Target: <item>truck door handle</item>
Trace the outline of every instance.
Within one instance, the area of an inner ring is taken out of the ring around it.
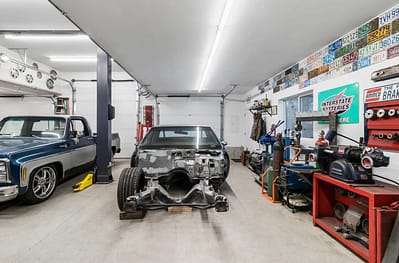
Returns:
[[[61,148],[67,148],[69,146],[66,144],[62,144],[58,146]]]

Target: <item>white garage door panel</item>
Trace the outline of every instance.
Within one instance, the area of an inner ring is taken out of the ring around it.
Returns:
[[[163,125],[179,124],[180,125],[190,125],[197,124],[209,126],[214,130],[217,136],[221,135],[220,134],[220,101],[217,100],[213,101],[192,101],[188,100],[180,101],[173,100],[169,101],[161,101],[159,106],[160,110],[160,124]]]

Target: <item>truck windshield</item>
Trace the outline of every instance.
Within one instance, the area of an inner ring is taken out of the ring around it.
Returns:
[[[3,119],[0,123],[0,136],[23,137],[31,137],[51,139],[62,138],[65,133],[65,129],[66,121],[64,118],[56,117],[10,117]]]
[[[174,127],[155,127],[150,130],[143,140],[141,144],[141,148],[175,148],[182,147],[186,148],[205,149],[221,149],[221,146],[217,138],[212,129],[208,127],[184,126],[178,126]]]

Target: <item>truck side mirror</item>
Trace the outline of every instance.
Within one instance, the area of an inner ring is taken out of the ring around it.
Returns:
[[[70,131],[70,137],[73,138],[77,138],[77,131],[73,130],[74,131]]]

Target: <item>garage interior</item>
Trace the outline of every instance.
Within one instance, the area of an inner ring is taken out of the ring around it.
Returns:
[[[4,170],[0,170],[0,262],[120,262],[124,261],[157,262],[399,262],[399,179],[397,174],[399,163],[399,7],[398,1],[337,1],[328,4],[313,0],[300,1],[188,0],[116,1],[2,0],[0,6],[0,119],[16,116],[83,116],[95,134],[95,166],[61,182],[45,201],[29,206],[20,195],[12,200],[3,198],[2,188],[14,183],[6,172],[24,161],[13,161],[10,147],[22,139],[0,132],[0,162],[6,162]],[[147,210],[143,218],[121,220],[132,211],[118,208],[121,173],[132,165],[132,155],[153,126],[200,125],[211,127],[230,158],[230,172],[217,194],[223,194],[228,200],[227,212],[216,212],[214,202],[209,210],[175,204],[165,209]],[[26,171],[22,166],[18,171],[19,189],[28,186]],[[120,137],[120,151],[113,147],[115,132]],[[25,158],[35,158],[32,151]]]

